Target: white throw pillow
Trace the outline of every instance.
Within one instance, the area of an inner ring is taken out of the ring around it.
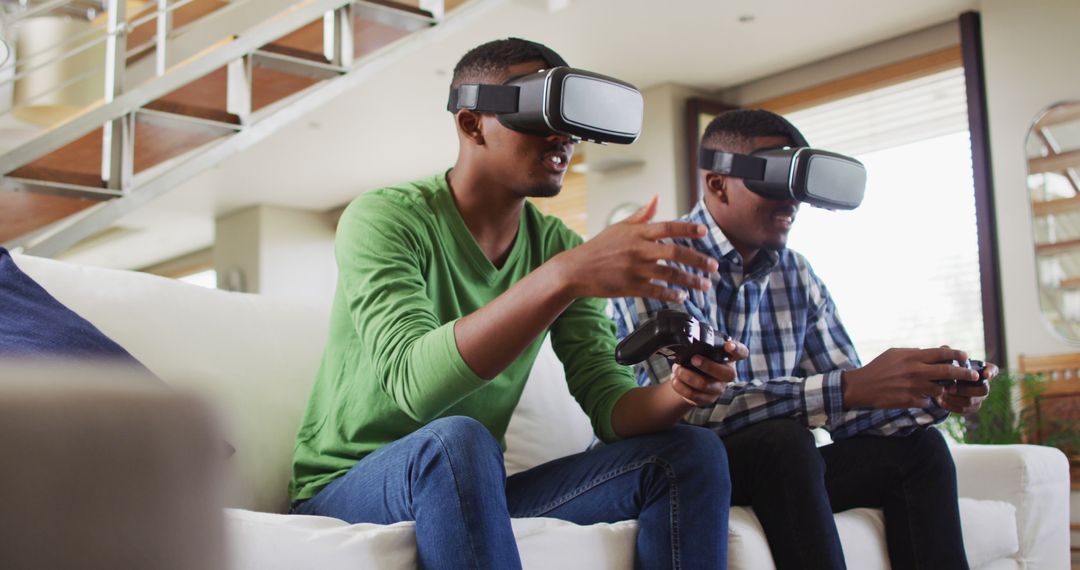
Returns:
[[[588,417],[570,394],[566,383],[563,365],[551,347],[550,336],[545,339],[534,364],[521,398],[507,427],[505,462],[507,474],[511,475],[543,463],[583,451],[588,448],[593,439],[593,430]]]

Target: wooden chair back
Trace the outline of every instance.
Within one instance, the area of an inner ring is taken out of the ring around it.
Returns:
[[[1061,429],[1080,430],[1080,364],[1080,353],[1058,354],[1034,356],[1020,355],[1018,368],[1021,375],[1037,375],[1046,380],[1033,390],[1023,383],[1023,400],[1034,407],[1032,416],[1025,427],[1025,439],[1030,443],[1045,443],[1048,436]],[[1073,449],[1070,458],[1073,488],[1080,489],[1080,450]]]

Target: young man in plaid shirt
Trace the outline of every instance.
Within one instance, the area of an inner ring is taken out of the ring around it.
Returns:
[[[889,555],[893,568],[968,568],[960,528],[954,462],[939,431],[926,428],[944,420],[950,412],[969,413],[978,409],[989,388],[985,381],[976,387],[940,386],[935,379],[976,380],[976,372],[941,362],[967,360],[965,352],[948,348],[890,349],[863,367],[826,288],[803,256],[784,247],[800,203],[768,199],[752,192],[736,177],[705,171],[705,197],[683,221],[706,225],[706,237],[671,240],[706,254],[720,262],[709,290],[689,290],[682,304],[630,297],[614,300],[614,314],[620,339],[662,308],[680,309],[750,347],[750,357],[735,364],[738,375],[715,404],[696,408],[684,418],[690,423],[708,426],[722,438],[728,453],[734,505],[751,505],[764,528],[777,568],[844,568],[844,558],[832,513],[858,507],[882,508],[884,512]],[[738,110],[722,114],[709,125],[700,142],[704,148],[742,154],[790,145],[801,137],[788,122],[765,110]],[[640,385],[663,382],[699,386],[721,371],[719,364],[699,358],[692,363],[703,375],[655,356],[637,369]],[[818,448],[809,427],[830,431],[835,443]],[[989,364],[982,377],[988,381],[998,370]]]

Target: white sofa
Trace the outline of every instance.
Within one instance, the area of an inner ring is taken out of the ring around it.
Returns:
[[[228,507],[225,517],[230,567],[240,569],[337,568],[415,568],[415,542],[412,523],[350,525],[332,518],[284,515],[294,436],[318,364],[328,328],[327,309],[253,295],[208,290],[145,274],[85,267],[44,259],[15,255],[17,265],[61,301],[116,340],[171,386],[201,394],[218,410],[229,442],[237,448],[226,484]],[[1069,567],[1068,468],[1064,455],[1048,447],[1020,446],[958,446],[952,449],[958,470],[964,538],[973,569],[1038,568],[1063,570]],[[587,420],[566,391],[561,365],[548,346],[539,357],[507,435],[506,465],[510,473],[585,448],[593,438]],[[551,519],[515,519],[514,529],[526,568],[594,569],[599,568],[628,569],[633,567],[634,521],[583,527]],[[876,510],[857,509],[836,515],[849,569],[888,568],[881,513]],[[774,567],[762,531],[751,509],[731,509],[729,568],[765,570]]]

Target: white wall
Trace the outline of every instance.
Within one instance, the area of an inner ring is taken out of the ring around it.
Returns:
[[[1042,317],[1039,305],[1029,196],[1026,187],[1025,140],[1031,123],[1044,108],[1055,102],[1080,99],[1080,69],[1076,64],[1080,50],[1080,0],[1038,0],[1022,2],[1011,0],[982,0],[980,7],[983,36],[990,138],[1004,307],[1006,344],[1010,363],[1016,364],[1018,354],[1045,354],[1076,351],[1079,346],[1067,342],[1051,330]]]
[[[680,85],[662,84],[643,91],[645,111],[641,137],[632,145],[590,145],[585,149],[589,170],[587,175],[588,195],[587,201],[588,231],[591,237],[603,229],[611,211],[619,205],[629,202],[644,204],[655,194],[659,194],[659,205],[656,220],[665,220],[684,215],[692,207],[689,198],[686,158],[685,109],[687,99],[702,93]]]
[[[319,305],[329,306],[336,286],[336,267],[333,248],[334,226],[329,216],[323,213],[265,205],[259,205],[219,217],[215,225],[214,264],[218,274],[219,286],[224,286],[230,270],[237,268],[243,271],[246,284],[244,291],[272,296],[306,300]]]
[[[752,81],[724,90],[717,96],[719,100],[742,106],[750,105],[895,63],[899,61],[927,54],[960,44],[958,21],[951,20],[922,30],[866,46],[862,48]]]

